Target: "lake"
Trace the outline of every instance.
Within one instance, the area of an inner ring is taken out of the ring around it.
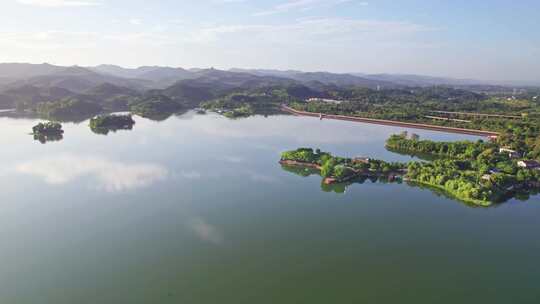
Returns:
[[[301,147],[317,148],[342,156],[362,156],[394,161],[406,161],[412,158],[386,151],[383,144],[389,135],[402,132],[401,128],[282,115],[231,120],[214,114],[200,115],[190,112],[158,122],[136,117],[135,129],[102,135],[91,133],[87,122],[63,124],[65,132],[63,141],[42,144],[27,135],[38,120],[0,118],[1,139],[0,196],[0,303],[34,304],[111,303],[444,303],[537,303],[540,296],[540,263],[539,258],[540,198],[534,196],[527,201],[512,200],[490,208],[474,208],[427,190],[402,184],[366,183],[350,185],[344,193],[321,191],[321,176],[302,177],[282,169],[278,163],[280,152]],[[424,138],[439,140],[478,139],[475,137],[409,129]]]

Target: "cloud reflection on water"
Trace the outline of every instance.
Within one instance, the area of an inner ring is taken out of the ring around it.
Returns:
[[[49,157],[33,160],[21,163],[14,167],[17,172],[42,178],[46,183],[54,185],[60,185],[68,183],[85,176],[92,176],[97,182],[97,188],[112,192],[125,191],[148,186],[158,181],[166,178],[169,174],[167,169],[161,166],[149,163],[137,163],[131,164],[107,160],[99,157],[89,156],[79,156],[68,154],[57,156]]]
[[[202,218],[198,217],[191,217],[187,222],[187,227],[193,232],[196,237],[205,242],[211,243],[216,245],[221,244],[224,240],[223,234],[213,225],[210,224]]]
[[[381,138],[385,139],[392,134],[400,133],[406,130],[418,134],[424,138],[435,138],[439,140],[453,140],[458,136],[462,138],[476,140],[477,136],[458,135],[440,132],[372,124],[333,120],[321,119],[310,117],[298,117],[285,115],[281,116],[274,116],[270,119],[255,116],[243,119],[233,120],[211,114],[199,117],[182,126],[195,132],[213,136],[234,139],[270,138],[277,138],[295,142],[299,144],[363,144],[378,143]],[[259,148],[272,150],[273,146],[261,146]],[[260,141],[252,144],[260,145]]]
[[[295,117],[292,119],[288,116],[275,116],[270,127],[267,121],[256,117],[233,121],[223,118],[213,119],[209,122],[204,118],[196,124],[196,131],[211,135],[216,135],[221,137],[243,139],[243,138],[264,137],[277,137],[281,138],[285,137],[294,140],[299,143],[311,143],[315,142],[324,143],[365,143],[372,142],[378,135],[385,136],[389,133],[389,128],[380,128],[380,126],[365,124],[352,124],[348,122],[324,120],[320,121],[317,119],[301,117]],[[340,127],[340,132],[336,132],[336,127]]]
[[[202,176],[201,172],[197,171],[183,171],[178,175],[184,178],[193,180],[194,179],[201,179],[202,177]]]

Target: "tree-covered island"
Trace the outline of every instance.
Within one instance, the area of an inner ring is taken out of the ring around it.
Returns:
[[[343,182],[354,178],[358,176],[389,176],[400,177],[405,173],[406,165],[399,163],[389,163],[384,161],[365,158],[350,158],[336,157],[327,152],[323,152],[318,149],[314,151],[312,148],[299,148],[298,150],[282,152],[280,163],[284,165],[294,166],[295,165],[303,166],[319,170],[324,179],[324,183],[329,184]]]
[[[95,117],[90,120],[90,127],[93,132],[100,134],[107,134],[111,131],[115,132],[118,130],[131,130],[135,123],[131,115],[123,115],[111,114],[109,115],[100,115]]]
[[[131,113],[138,115],[142,117],[158,121],[163,120],[167,118],[176,113],[180,112],[183,108],[182,104],[164,95],[160,95],[150,94],[150,95],[140,99],[130,105],[130,109]]]
[[[236,93],[202,103],[202,107],[207,110],[213,111],[226,117],[231,118],[235,118],[248,117],[257,113],[265,113],[279,109],[280,101],[280,97],[277,96],[270,93],[261,92],[253,93]]]
[[[540,165],[537,161],[527,159],[511,149],[501,147],[495,143],[481,141],[437,142],[426,140],[420,140],[415,134],[409,138],[406,133],[394,135],[387,140],[387,148],[412,154],[421,153],[437,157],[432,162],[420,161],[414,161],[407,163],[389,163],[384,161],[365,158],[349,158],[335,157],[328,153],[308,148],[303,148],[282,153],[280,163],[285,166],[300,166],[318,170],[323,178],[325,184],[348,182],[360,177],[385,176],[389,181],[402,179],[413,185],[424,185],[443,192],[448,196],[470,204],[481,206],[489,206],[493,204],[502,202],[512,197],[524,197],[537,192],[540,188]]]
[[[39,142],[44,143],[50,141],[58,141],[63,139],[64,132],[60,123],[54,122],[48,122],[44,123],[40,122],[32,128],[32,134],[35,140],[41,141]]]

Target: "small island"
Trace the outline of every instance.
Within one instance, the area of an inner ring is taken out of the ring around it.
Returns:
[[[251,116],[255,114],[255,111],[252,106],[248,104],[249,105],[243,105],[236,107],[232,108],[216,107],[212,107],[208,105],[205,105],[207,110],[211,110],[219,114],[231,119],[238,118],[243,118]]]
[[[82,121],[87,119],[102,112],[103,111],[103,107],[86,98],[79,98],[71,97],[52,102],[44,102],[37,105],[35,110],[38,115],[43,118],[64,121]]]
[[[184,108],[182,104],[166,96],[162,95],[150,95],[134,103],[130,107],[130,111],[134,114],[146,118],[159,121],[166,119],[175,113],[179,113]]]
[[[303,148],[282,153],[280,163],[284,166],[299,166],[319,171],[324,184],[343,183],[363,177],[383,177],[389,181],[405,181],[414,186],[421,185],[443,193],[447,196],[477,206],[490,206],[496,203],[500,203],[513,197],[526,198],[530,195],[537,193],[540,188],[540,164],[535,160],[524,158],[519,152],[503,147],[499,147],[497,143],[481,141],[437,142],[426,140],[420,140],[418,136],[413,134],[409,139],[406,133],[394,135],[387,140],[387,148],[392,151],[397,150],[414,155],[421,153],[433,157],[432,161],[414,161],[407,163],[390,163],[380,160],[371,159],[362,157],[354,158],[335,157],[328,153],[308,148]]]
[[[280,104],[283,100],[283,96],[280,97],[275,95],[270,92],[253,92],[249,93],[245,92],[237,92],[219,98],[202,103],[201,107],[207,110],[213,111],[226,117],[231,119],[248,117],[257,114],[262,114],[271,112],[274,109],[278,109]]]
[[[44,123],[40,122],[32,128],[32,134],[35,140],[37,140],[44,144],[45,143],[51,141],[58,141],[63,139],[63,134],[64,132],[60,123],[54,122],[48,122]]]
[[[113,114],[109,115],[100,115],[91,119],[90,122],[90,127],[93,132],[106,135],[111,131],[115,132],[118,130],[131,130],[135,123],[131,115],[120,115]]]
[[[360,176],[376,177],[384,176],[393,179],[400,179],[406,172],[406,165],[399,163],[390,163],[380,160],[371,159],[362,157],[352,158],[335,157],[329,153],[309,148],[299,148],[298,150],[282,152],[280,163],[287,166],[301,166],[318,170],[323,178],[323,183],[327,184],[342,183],[351,180]]]

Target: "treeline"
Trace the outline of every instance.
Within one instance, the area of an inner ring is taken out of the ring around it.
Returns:
[[[397,172],[406,168],[405,164],[393,162],[392,163],[379,160],[359,158],[358,159],[338,157],[334,156],[329,153],[320,151],[319,149],[315,150],[308,148],[300,148],[296,150],[283,152],[281,156],[281,161],[293,161],[297,162],[317,165],[320,169],[321,175],[325,178],[334,178],[338,181],[349,178],[356,175],[383,174],[389,174],[393,172]]]
[[[84,118],[100,113],[103,109],[102,107],[96,104],[83,100],[75,98],[67,98],[59,101],[53,102],[38,103],[36,107],[36,111],[40,116],[45,117],[51,119],[61,119],[61,120],[72,117],[77,118],[83,117]]]
[[[409,164],[408,169],[407,176],[409,180],[425,184],[442,189],[451,195],[463,201],[483,206],[489,206],[491,202],[498,201],[502,196],[503,192],[493,185],[483,185],[475,171],[473,171],[469,162],[449,160],[437,160],[431,163],[413,162]]]
[[[467,141],[445,142],[437,142],[429,140],[420,140],[418,136],[413,134],[409,139],[406,132],[403,133],[398,135],[392,135],[386,142],[386,147],[393,150],[406,151],[416,153],[429,154],[457,159],[476,159],[477,156],[487,149],[496,147],[495,144],[479,140],[475,142]]]
[[[411,181],[417,182],[441,189],[460,200],[482,206],[488,206],[494,203],[501,202],[513,196],[526,195],[537,192],[540,186],[540,171],[521,168],[512,163],[504,164],[498,168],[489,169],[489,166],[482,169],[478,169],[485,165],[480,162],[472,161],[438,160],[429,163],[425,162],[411,162],[408,167],[407,178]]]

